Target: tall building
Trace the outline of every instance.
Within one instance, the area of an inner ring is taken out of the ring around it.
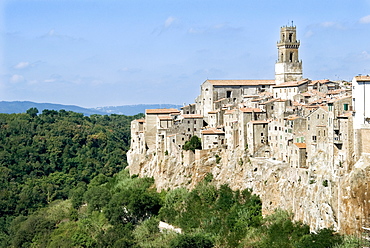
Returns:
[[[283,84],[281,83],[292,81],[300,81],[302,78],[302,61],[299,61],[298,52],[300,44],[300,41],[297,41],[296,36],[296,26],[285,26],[280,28],[280,40],[277,44],[278,52],[278,59],[275,65],[275,79],[276,85]]]
[[[359,158],[362,153],[370,153],[370,76],[366,75],[367,76],[355,76],[352,81],[352,99],[354,115],[353,120],[353,124],[355,139],[355,147],[356,157]]]

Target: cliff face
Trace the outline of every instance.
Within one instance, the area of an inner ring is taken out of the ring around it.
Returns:
[[[263,203],[263,213],[268,214],[279,208],[292,211],[296,219],[308,224],[315,230],[320,228],[331,227],[343,233],[362,233],[362,227],[370,227],[369,211],[370,197],[367,192],[370,178],[370,154],[365,155],[349,170],[346,166],[334,168],[330,166],[318,155],[314,164],[309,169],[299,168],[293,168],[288,164],[270,159],[256,158],[250,158],[247,152],[240,150],[211,149],[193,152],[189,151],[180,151],[176,154],[165,155],[160,152],[149,152],[145,154],[137,154],[132,151],[128,153],[129,169],[131,174],[137,174],[144,176],[154,177],[158,190],[181,187],[193,188],[208,173],[213,173],[214,181],[217,185],[228,184],[234,189],[252,188],[254,193],[260,196]]]

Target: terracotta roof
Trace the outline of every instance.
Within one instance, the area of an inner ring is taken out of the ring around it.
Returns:
[[[351,96],[346,96],[342,97],[336,98],[330,100],[329,102],[334,102],[348,98],[351,98]]]
[[[352,116],[352,112],[347,112],[341,115],[338,115],[338,118],[347,118],[351,116]]]
[[[305,92],[301,94],[301,95],[306,97],[307,95],[307,97],[315,95],[313,93],[309,92]]]
[[[258,112],[259,113],[264,112],[264,111],[258,108],[240,108],[241,111],[245,113],[248,112]]]
[[[207,80],[207,82],[208,82],[215,86],[248,86],[267,85],[275,85],[275,80]]]
[[[306,143],[294,143],[294,145],[295,145],[300,149],[306,149]]]
[[[179,113],[179,110],[174,108],[169,108],[171,109],[162,108],[164,109],[146,109],[146,114],[164,114]]]
[[[161,120],[172,120],[172,117],[167,115],[163,116],[159,116],[157,117]]]
[[[306,106],[306,105],[302,107],[307,108],[314,109],[318,108],[320,107],[316,105],[312,105]]]
[[[145,119],[136,119],[138,120],[134,120],[140,123],[145,123]]]
[[[181,116],[185,119],[199,119],[203,118],[203,116],[198,114],[184,114]]]
[[[224,114],[225,115],[231,114],[236,110],[234,109],[230,110],[226,110]]]
[[[265,104],[279,100],[275,98],[272,99],[265,102],[263,103]]]
[[[273,86],[274,88],[287,87],[296,87],[309,82],[309,80],[305,79],[306,80],[296,81],[284,82],[284,83],[277,85]]]
[[[215,114],[219,112],[218,110],[214,111],[209,111],[208,114]]]
[[[288,116],[287,120],[293,120],[301,118],[298,116]]]
[[[324,80],[317,80],[313,81],[308,85],[314,85],[318,83],[323,84],[331,82],[331,81],[327,79],[322,79]]]
[[[225,131],[223,131],[219,129],[213,128],[209,128],[211,129],[203,130],[200,132],[203,134],[218,135],[226,134],[223,132]]]
[[[227,99],[228,98],[222,98],[220,99],[219,99],[213,102],[217,103],[215,102],[220,102]]]
[[[368,75],[365,75],[361,76],[355,76],[356,81],[370,81],[370,76]]]

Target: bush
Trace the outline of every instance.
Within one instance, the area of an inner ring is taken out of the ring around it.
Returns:
[[[190,150],[195,151],[195,149],[200,149],[202,148],[201,143],[201,139],[198,137],[194,135],[195,136],[192,136],[190,140],[185,143],[183,149],[186,150]]]
[[[170,247],[177,248],[209,248],[213,247],[213,243],[210,238],[204,235],[200,234],[192,234],[194,235],[188,234],[182,234],[184,235],[180,235],[173,239],[170,243]]]

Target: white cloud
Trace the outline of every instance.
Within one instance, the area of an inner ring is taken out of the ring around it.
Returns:
[[[328,22],[323,22],[319,24],[321,27],[326,28],[333,28],[342,30],[346,29],[346,27],[340,23],[327,21]]]
[[[26,68],[30,66],[30,63],[28,62],[19,62],[18,64],[13,67],[16,69],[22,69]]]
[[[336,23],[334,22],[325,22],[321,23],[321,26],[326,27],[331,27],[336,26]]]
[[[43,81],[46,83],[52,83],[56,81],[56,79],[47,79]]]
[[[361,23],[367,24],[365,23],[370,23],[370,15],[368,15],[363,17],[358,21]]]
[[[367,51],[363,51],[361,54],[361,58],[362,58],[366,60],[370,59],[370,55]]]
[[[314,32],[312,30],[308,30],[305,35],[305,37],[309,38],[310,37],[314,35]]]
[[[174,21],[177,19],[171,16],[167,18],[164,24],[164,25],[165,28],[169,28],[174,22]]]
[[[15,74],[10,78],[10,82],[14,83],[18,83],[24,81],[24,77],[21,75]]]

